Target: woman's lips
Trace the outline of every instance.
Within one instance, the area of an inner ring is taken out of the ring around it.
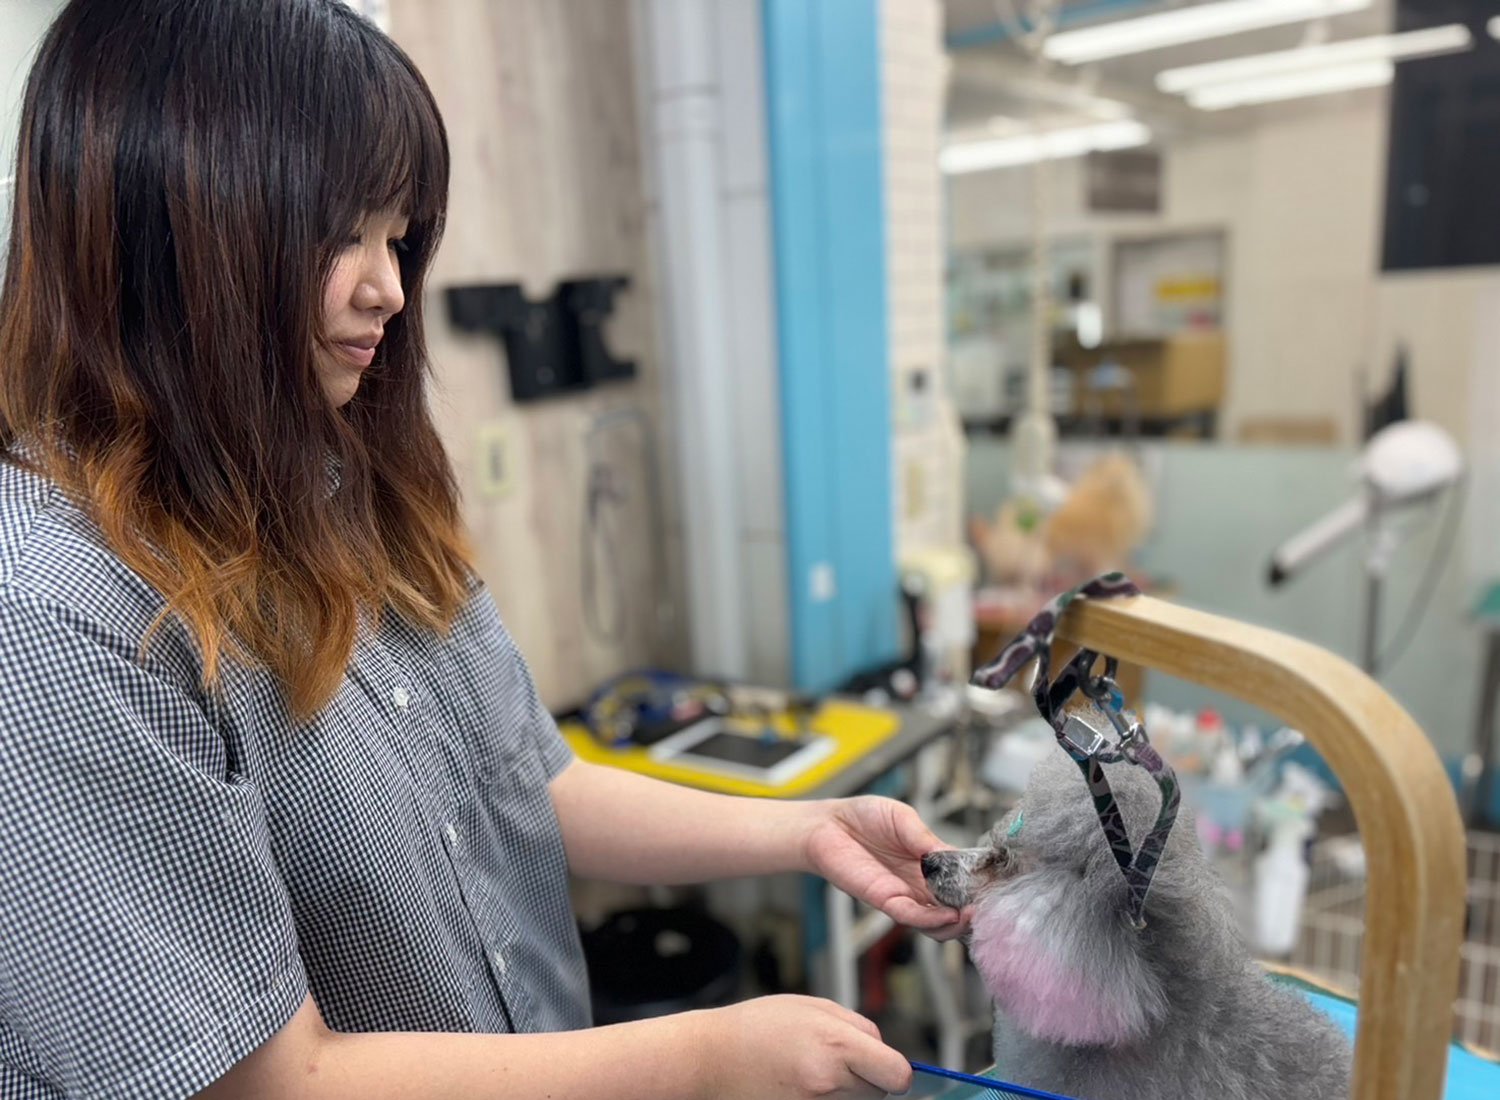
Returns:
[[[334,348],[340,356],[352,365],[361,369],[369,367],[373,361],[376,349],[372,347],[365,347],[342,343],[335,343]]]

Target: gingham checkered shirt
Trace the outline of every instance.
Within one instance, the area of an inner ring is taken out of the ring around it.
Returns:
[[[94,524],[51,483],[0,461],[0,1037],[0,1099],[190,1097],[282,1028],[309,992],[335,1031],[557,1031],[588,1026],[587,980],[569,897],[562,839],[546,787],[571,759],[487,593],[479,587],[447,638],[389,619],[362,638],[339,693],[309,727],[291,724],[280,688],[264,670],[229,667],[220,692],[201,691],[197,651],[185,630],[169,622],[141,655],[142,638],[164,604],[159,594],[108,550]]]

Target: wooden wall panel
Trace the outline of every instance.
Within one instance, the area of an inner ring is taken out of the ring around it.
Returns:
[[[463,487],[465,512],[479,552],[481,569],[509,628],[531,665],[544,701],[554,709],[579,702],[602,678],[673,655],[675,644],[655,652],[651,557],[666,539],[669,576],[675,575],[673,541],[651,527],[638,438],[631,427],[611,431],[605,451],[614,456],[628,500],[618,524],[627,630],[623,645],[604,645],[584,628],[580,577],[587,466],[583,437],[593,419],[608,408],[639,407],[661,429],[651,282],[649,275],[629,4],[616,0],[392,0],[392,33],[425,74],[445,116],[453,157],[449,230],[435,265],[428,299],[430,346],[436,367],[433,407]],[[531,295],[547,294],[557,279],[595,273],[624,273],[633,280],[609,332],[615,352],[638,360],[639,378],[580,397],[524,406],[512,404],[499,341],[455,332],[447,323],[441,288],[457,283],[522,281]],[[493,423],[504,426],[515,476],[511,493],[496,500],[480,496],[476,475],[477,433]]]

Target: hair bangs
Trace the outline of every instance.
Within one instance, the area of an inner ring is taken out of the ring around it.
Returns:
[[[353,50],[339,52],[342,71],[331,79],[338,100],[327,107],[333,117],[326,120],[324,160],[332,205],[330,231],[337,236],[347,235],[372,213],[389,211],[403,213],[409,220],[410,260],[424,265],[440,237],[445,216],[449,173],[449,150],[442,118],[427,86],[403,52],[382,35],[370,35],[367,28],[360,28]]]

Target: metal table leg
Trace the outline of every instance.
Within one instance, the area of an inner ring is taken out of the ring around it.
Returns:
[[[1471,827],[1482,827],[1488,822],[1493,794],[1493,782],[1495,767],[1496,731],[1495,726],[1497,701],[1500,697],[1500,630],[1492,629],[1486,632],[1486,645],[1481,684],[1477,723],[1474,735],[1474,754],[1478,759],[1478,773],[1469,801],[1468,822]]]

